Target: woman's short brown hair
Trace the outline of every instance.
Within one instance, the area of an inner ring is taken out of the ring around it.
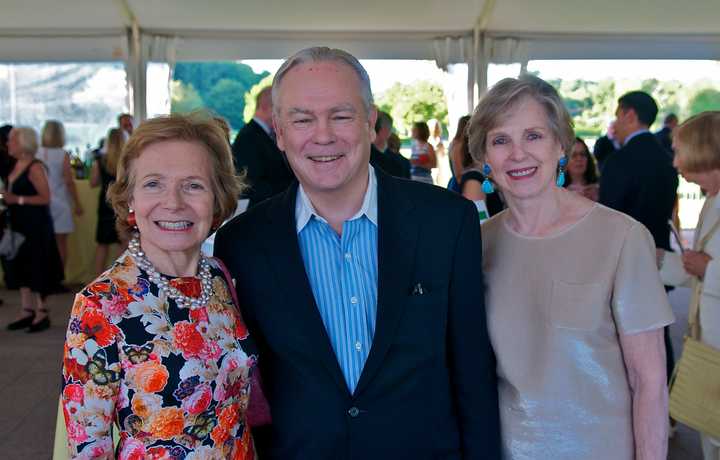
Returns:
[[[475,160],[481,163],[485,161],[487,133],[496,127],[504,117],[511,113],[515,105],[526,97],[531,97],[543,107],[547,115],[548,121],[548,126],[556,139],[560,144],[565,154],[570,152],[575,142],[575,137],[572,120],[562,100],[556,90],[549,84],[540,78],[529,75],[524,75],[518,78],[506,78],[497,83],[480,101],[474,112],[468,125],[469,143],[470,152]]]
[[[418,140],[425,142],[427,142],[430,136],[430,131],[429,127],[427,123],[423,121],[413,123],[413,127],[416,131]]]
[[[690,172],[703,172],[715,169],[720,169],[720,111],[706,111],[690,118],[676,128],[673,132],[674,145],[678,162],[683,170]]]
[[[239,195],[244,187],[243,179],[237,175],[228,141],[222,129],[211,116],[203,112],[195,112],[190,114],[162,116],[143,122],[133,133],[123,149],[117,167],[116,181],[109,187],[107,196],[117,216],[116,226],[122,236],[129,236],[132,230],[127,223],[129,208],[135,181],[132,171],[132,164],[149,146],[160,142],[181,141],[196,143],[204,147],[209,155],[211,166],[211,187],[214,197],[213,219],[219,223],[233,215]]]
[[[41,143],[43,147],[50,148],[62,148],[65,144],[65,132],[63,124],[56,120],[47,120],[43,127],[41,134]]]

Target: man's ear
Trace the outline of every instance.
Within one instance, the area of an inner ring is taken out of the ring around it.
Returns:
[[[371,143],[375,141],[376,137],[375,127],[377,119],[378,114],[377,109],[374,105],[372,105],[369,112],[368,116],[369,130],[369,135]]]
[[[280,151],[285,151],[284,146],[284,135],[281,124],[277,118],[273,110],[272,119],[272,127],[274,132],[276,136],[276,143]]]

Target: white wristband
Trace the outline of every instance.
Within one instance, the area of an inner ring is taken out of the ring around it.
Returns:
[[[24,199],[25,197],[24,196],[20,196],[18,199],[18,204],[22,206],[23,204],[24,206],[25,199]]]

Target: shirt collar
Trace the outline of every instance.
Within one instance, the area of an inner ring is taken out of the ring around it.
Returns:
[[[623,146],[627,145],[630,141],[632,139],[640,134],[649,133],[649,130],[646,128],[642,128],[630,134],[625,140],[623,144]]]
[[[377,227],[377,183],[376,174],[373,167],[369,164],[369,176],[367,189],[361,207],[355,215],[347,220],[356,220],[364,215]],[[325,219],[317,213],[309,198],[300,184],[297,193],[295,209],[296,232],[299,234],[313,217],[314,217],[322,222],[327,223]]]
[[[258,118],[257,117],[253,117],[253,120],[269,135],[270,135],[271,131],[270,127],[264,122]]]

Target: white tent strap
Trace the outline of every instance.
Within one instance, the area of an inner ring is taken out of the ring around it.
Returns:
[[[447,37],[435,38],[433,41],[433,46],[434,58],[437,66],[441,69],[447,71],[450,64],[467,63],[471,61],[472,53],[472,36],[466,36],[454,37],[448,36]]]
[[[136,56],[131,42],[133,38],[132,32],[129,32],[128,39],[131,54],[126,62],[126,67],[128,83],[128,93],[131,104],[131,110],[133,114],[139,121],[145,119],[147,114],[147,63],[152,62],[163,62],[169,64],[171,70],[169,74],[171,78],[176,59],[176,51],[179,38],[161,35],[140,34],[140,55]]]

